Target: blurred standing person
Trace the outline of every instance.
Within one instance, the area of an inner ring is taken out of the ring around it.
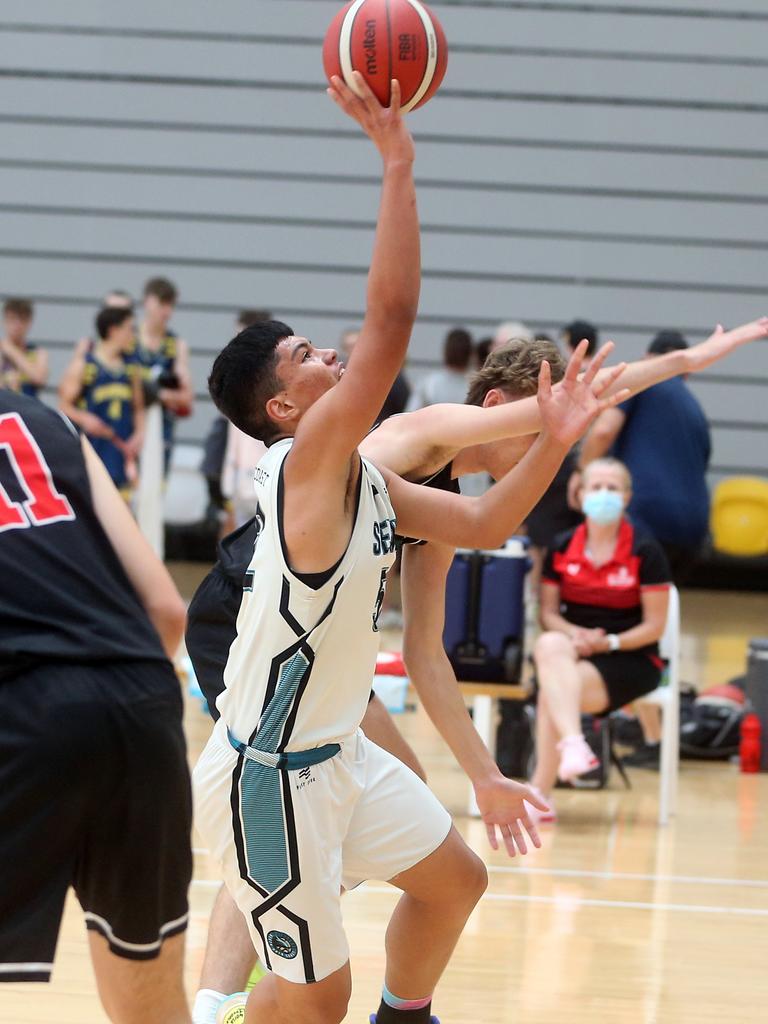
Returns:
[[[143,315],[129,360],[138,366],[149,399],[157,397],[163,408],[163,432],[165,473],[169,469],[177,416],[188,416],[192,412],[194,397],[189,366],[188,345],[168,326],[178,299],[178,292],[174,284],[166,278],[156,276],[145,283],[143,294]]]
[[[59,388],[59,408],[88,435],[94,449],[106,467],[111,479],[126,501],[130,499],[132,487],[136,480],[136,461],[143,439],[144,412],[140,383],[125,358],[133,343],[135,330],[132,309],[108,308],[100,311],[96,318],[97,341],[90,351],[75,354],[63,376]]]
[[[101,308],[110,308],[129,309],[133,312],[133,299],[129,293],[120,289],[112,289],[105,294],[103,299]],[[80,338],[76,344],[73,355],[84,355],[91,350],[96,342],[93,337],[87,335]]]
[[[568,358],[582,340],[588,340],[587,354],[588,361],[594,356],[598,347],[599,338],[598,329],[591,322],[580,319],[576,319],[563,327],[561,331],[561,337],[566,348],[566,354]]]
[[[473,352],[473,341],[469,332],[463,328],[456,327],[449,331],[444,341],[443,350],[443,367],[424,377],[415,387],[407,404],[407,411],[413,411],[432,405],[447,403],[462,404],[466,395]]]
[[[539,597],[539,584],[545,552],[552,544],[556,536],[577,526],[583,520],[579,506],[569,503],[569,482],[578,465],[578,454],[575,448],[566,457],[552,482],[527,519],[526,526],[531,545],[532,570],[528,581],[531,613],[535,615],[535,605]],[[597,327],[585,320],[577,319],[561,328],[561,337],[566,350],[565,354],[568,359],[582,340],[586,340],[588,344],[585,365],[589,363],[597,351],[599,338]],[[556,349],[555,343],[545,336],[541,336],[541,340],[549,342]]]
[[[482,369],[492,349],[494,340],[492,336],[488,336],[478,341],[475,346],[475,371],[483,370]]]
[[[711,452],[709,425],[701,406],[682,378],[674,378],[658,384],[599,416],[582,445],[580,460],[581,468],[610,451],[628,467],[634,483],[633,494],[628,513],[633,522],[647,531],[661,544],[667,556],[675,584],[684,582],[697,559],[709,527],[709,496],[706,479]],[[679,331],[663,330],[649,344],[647,358],[654,358],[689,346]]]
[[[512,341],[519,340],[530,342],[534,340],[534,333],[525,323],[518,321],[510,321],[499,324],[494,333],[490,351],[493,352],[504,347]]]
[[[210,427],[204,443],[204,451],[200,469],[206,481],[209,502],[205,518],[211,520],[226,519],[228,515],[227,498],[222,487],[226,455],[229,441],[229,423],[223,415],[217,414]],[[236,329],[237,333],[254,324],[271,320],[272,313],[262,309],[248,308],[240,311],[236,320]]]
[[[404,372],[400,369],[376,421],[382,422],[392,416],[397,415],[405,411],[411,393],[411,389]],[[340,344],[345,362],[349,361],[360,332],[359,328],[351,328],[341,333]]]
[[[257,503],[254,482],[254,471],[258,463],[267,450],[263,442],[249,436],[226,420],[228,426],[227,439],[221,481],[222,492],[231,506],[232,514],[231,530],[237,529],[255,516]]]
[[[0,380],[2,386],[34,398],[38,397],[39,390],[47,383],[49,372],[48,353],[27,339],[34,315],[33,303],[26,299],[13,297],[6,300],[3,307],[3,335],[0,341]]]

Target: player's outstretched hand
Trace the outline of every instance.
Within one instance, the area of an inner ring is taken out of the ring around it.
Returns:
[[[685,362],[685,372],[699,372],[725,357],[739,347],[750,342],[768,337],[768,317],[763,317],[727,331],[720,324],[706,341],[682,351]]]
[[[353,75],[355,85],[354,92],[339,76],[333,76],[327,92],[340,108],[360,125],[376,146],[385,162],[414,162],[414,145],[401,113],[401,92],[398,80],[392,80],[390,106],[383,108],[360,72],[354,70]]]
[[[528,803],[542,812],[549,811],[548,806],[539,799],[530,787],[500,776],[487,784],[475,786],[475,794],[479,810],[485,824],[490,845],[495,850],[499,850],[499,833],[509,855],[524,854],[528,852],[526,832],[534,848],[541,848],[541,841],[534,823],[529,814]]]
[[[552,389],[550,366],[546,360],[542,362],[538,382],[538,402],[544,431],[560,444],[570,447],[584,434],[599,413],[620,403],[629,397],[629,391],[625,388],[606,398],[602,397],[620,377],[626,367],[626,363],[621,363],[596,378],[606,359],[614,347],[613,342],[606,343],[591,362],[586,372],[582,373],[583,362],[587,352],[588,342],[582,339],[569,361],[564,379],[557,388]]]

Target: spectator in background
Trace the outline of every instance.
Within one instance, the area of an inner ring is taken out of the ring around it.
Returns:
[[[49,371],[47,352],[28,341],[28,334],[33,320],[34,310],[32,302],[22,298],[8,298],[3,305],[3,335],[0,341],[0,383],[6,388],[36,398],[40,390],[47,383]]]
[[[397,415],[405,411],[411,392],[410,386],[402,370],[398,374],[378,416],[376,422],[381,422],[392,416]],[[344,331],[341,336],[340,341],[343,361],[348,362],[359,336],[359,328],[352,328]]]
[[[582,340],[588,340],[587,354],[589,358],[593,357],[598,347],[598,329],[590,322],[585,320],[577,319],[561,328],[561,337],[567,349],[566,356],[570,355]]]
[[[221,484],[222,491],[231,507],[232,516],[226,532],[228,533],[241,527],[255,515],[257,502],[254,484],[254,469],[267,450],[264,443],[246,434],[226,420],[227,424],[227,442],[223,465]]]
[[[462,404],[467,393],[469,371],[473,353],[473,342],[470,333],[462,328],[453,328],[446,336],[443,349],[443,368],[425,376],[416,386],[407,404],[407,411],[412,411],[432,405],[444,403]]]
[[[104,295],[101,308],[106,308],[129,309],[133,312],[133,299],[129,293],[120,289],[112,289]],[[84,336],[79,339],[75,346],[73,356],[82,356],[91,350],[96,342],[94,338],[90,336]]]
[[[665,628],[669,595],[670,570],[660,545],[630,522],[625,515],[633,484],[625,466],[616,459],[599,459],[586,466],[578,496],[586,521],[574,530],[559,535],[547,553],[542,580],[541,611],[542,633],[535,644],[534,655],[539,686],[536,728],[536,766],[530,786],[552,809],[540,819],[553,821],[556,815],[549,796],[557,778],[569,782],[600,765],[581,732],[581,713],[606,714],[654,690],[660,683],[662,664],[657,643]]]
[[[521,340],[531,342],[534,338],[534,333],[527,325],[519,321],[511,321],[500,323],[494,334],[491,349],[492,352],[502,348],[514,340]]]
[[[493,343],[493,336],[488,336],[478,341],[475,346],[475,370],[478,371],[482,369],[492,349]]]
[[[711,451],[709,427],[701,406],[682,378],[677,377],[658,384],[599,416],[582,445],[580,463],[581,467],[610,451],[627,465],[634,482],[633,496],[628,512],[633,522],[648,531],[664,548],[671,567],[673,580],[679,585],[687,576],[695,563],[708,532],[709,500],[706,477]],[[677,350],[688,348],[688,343],[678,331],[664,330],[655,337],[648,348],[648,359]]]
[[[229,424],[225,417],[217,414],[210,427],[204,443],[204,451],[200,469],[206,481],[209,501],[205,518],[213,520],[225,519],[227,512],[227,497],[222,486],[225,458],[228,446]],[[248,308],[240,311],[236,320],[236,334],[254,324],[268,321],[273,319],[272,313],[262,309]]]
[[[545,550],[550,547],[555,537],[563,531],[574,528],[582,519],[579,506],[569,503],[569,483],[578,465],[578,457],[575,450],[568,454],[546,492],[528,516],[526,528],[531,544],[532,569],[529,579],[530,606],[535,616],[535,606],[539,593],[539,583]],[[598,332],[596,327],[588,321],[576,319],[562,328],[561,334],[568,359],[582,339],[588,341],[586,366],[596,352],[598,344]],[[545,335],[541,335],[542,340],[548,341],[556,348],[555,343]]]
[[[177,416],[188,416],[192,412],[194,397],[189,366],[188,345],[168,326],[179,296],[176,287],[167,278],[157,277],[146,281],[143,293],[143,316],[129,360],[138,367],[149,400],[159,399],[163,409],[163,429],[165,472],[169,469]]]
[[[107,308],[100,311],[96,318],[97,341],[91,350],[75,354],[64,374],[59,387],[60,410],[84,430],[113,481],[125,500],[129,500],[132,486],[136,483],[136,459],[142,446],[144,413],[140,382],[125,359],[133,344],[135,328],[132,309]]]

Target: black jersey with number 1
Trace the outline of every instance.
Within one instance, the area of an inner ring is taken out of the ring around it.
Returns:
[[[46,661],[95,663],[115,661],[166,660],[162,646],[95,513],[80,438],[67,419],[31,398],[0,390],[0,681]]]

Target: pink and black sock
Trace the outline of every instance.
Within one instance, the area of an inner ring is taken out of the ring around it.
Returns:
[[[383,993],[381,1003],[375,1018],[376,1024],[431,1024],[431,996],[423,999],[401,999],[389,992],[385,986]]]

